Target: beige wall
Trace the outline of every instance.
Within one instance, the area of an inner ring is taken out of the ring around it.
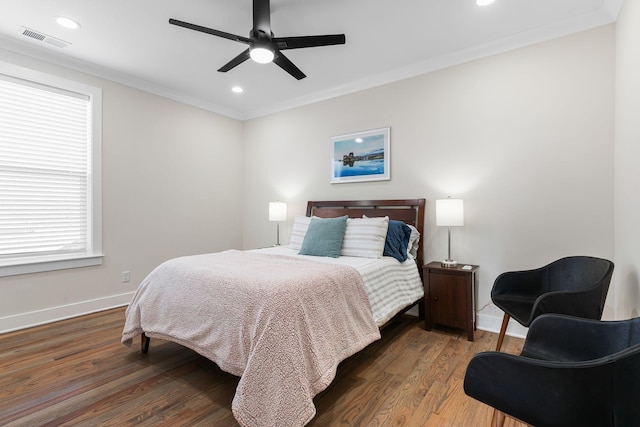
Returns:
[[[228,249],[266,246],[275,243],[275,225],[267,221],[267,203],[278,199],[289,203],[289,221],[281,226],[282,241],[286,243],[294,215],[303,214],[308,199],[427,198],[426,258],[438,260],[446,257],[446,229],[435,227],[434,200],[450,195],[465,198],[466,226],[452,230],[453,257],[462,262],[480,264],[478,310],[489,304],[489,291],[496,276],[503,271],[537,266],[568,254],[583,254],[614,258],[614,131],[615,25],[610,25],[571,36],[242,123],[124,86],[47,64],[0,50],[0,59],[103,87],[103,234],[105,263],[99,267],[0,278],[0,331],[128,302],[135,287],[158,263],[175,256]],[[391,181],[329,185],[330,136],[391,126]],[[628,167],[615,173],[617,182],[635,176],[630,158]],[[131,270],[131,283],[121,284],[121,271]],[[632,131],[625,145],[617,145],[632,154]],[[608,298],[607,316],[614,315],[613,300]],[[632,217],[626,229],[617,233],[632,233]]]
[[[103,129],[102,152],[103,178],[103,241],[104,263],[100,266],[0,278],[0,331],[74,315],[97,309],[128,303],[133,291],[144,277],[162,261],[176,256],[242,247],[242,225],[240,214],[242,207],[242,123],[122,85],[96,78],[0,50],[0,60],[5,61],[83,82],[103,89]],[[121,273],[130,270],[131,282],[121,283]]]
[[[638,165],[640,158],[640,59],[640,26],[640,2],[627,0],[623,5],[616,28],[616,129],[615,162],[616,166],[615,179],[615,243],[617,318],[640,317],[640,275],[639,271],[640,249],[640,192],[637,187],[640,182],[640,169]]]
[[[282,241],[287,242],[293,216],[304,213],[306,199],[427,198],[426,257],[429,261],[446,258],[446,229],[435,227],[434,200],[450,195],[465,199],[465,227],[452,229],[452,256],[460,261],[480,265],[477,309],[490,302],[489,292],[495,278],[502,271],[540,266],[564,255],[581,254],[613,258],[614,95],[615,25],[611,25],[311,105],[245,122],[244,129],[244,213],[244,248],[271,245],[275,239],[275,226],[267,221],[267,202],[278,199],[290,203],[289,222],[281,227]],[[391,126],[391,181],[329,185],[330,136]]]

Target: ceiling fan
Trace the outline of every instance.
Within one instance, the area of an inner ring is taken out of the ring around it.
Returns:
[[[193,24],[174,19],[169,19],[169,23],[174,25],[228,39],[249,45],[249,47],[218,70],[220,72],[227,72],[250,58],[259,63],[266,63],[273,62],[298,80],[302,79],[307,76],[283,54],[282,50],[345,44],[345,34],[286,37],[274,37],[270,23],[270,0],[253,0],[253,25],[248,38]]]

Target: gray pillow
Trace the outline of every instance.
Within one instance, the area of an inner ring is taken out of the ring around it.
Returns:
[[[299,254],[304,255],[331,257],[335,258],[339,257],[343,242],[348,216],[344,216],[335,218],[312,218],[310,222],[299,252]]]

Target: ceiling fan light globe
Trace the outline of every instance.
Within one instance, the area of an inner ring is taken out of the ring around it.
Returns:
[[[252,47],[250,50],[250,56],[252,60],[258,63],[264,64],[272,62],[274,58],[274,52],[268,48],[262,47]]]

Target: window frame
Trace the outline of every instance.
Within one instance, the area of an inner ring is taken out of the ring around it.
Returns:
[[[103,261],[102,244],[102,111],[102,89],[39,71],[0,61],[0,73],[7,76],[80,94],[88,97],[91,124],[91,148],[90,152],[91,174],[91,182],[87,197],[90,208],[91,227],[86,232],[91,235],[92,246],[84,253],[67,253],[63,254],[8,258],[2,260],[0,266],[0,277],[82,267],[101,265]]]

